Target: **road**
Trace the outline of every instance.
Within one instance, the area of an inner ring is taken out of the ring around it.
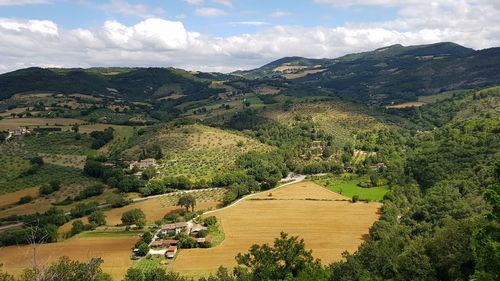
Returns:
[[[229,205],[220,209],[215,210],[204,213],[206,214],[228,208],[236,204],[244,199],[254,196],[261,193],[267,192],[271,192],[285,186],[299,182],[305,179],[304,175],[293,174],[291,172],[287,177],[282,179],[281,182],[287,182],[272,189],[264,191],[257,193],[250,194],[241,198]],[[167,196],[172,196],[180,194],[186,194],[205,191],[222,189],[224,188],[207,188],[203,189],[186,190],[169,193],[136,198],[132,199],[133,202],[140,202],[156,198]],[[24,223],[9,224],[11,225],[0,226],[0,232],[1,232],[17,228],[22,228],[24,225]],[[110,206],[109,204],[102,204],[97,207],[101,209],[106,208]],[[66,212],[65,215],[70,215],[70,212]]]

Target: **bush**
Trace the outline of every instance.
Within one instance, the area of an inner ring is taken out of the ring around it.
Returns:
[[[214,226],[217,224],[217,218],[215,216],[212,216],[204,218],[203,222],[207,227]]]
[[[131,210],[126,212],[122,214],[122,216],[121,220],[124,225],[130,225],[134,224],[139,225],[144,225],[145,223],[145,216],[144,212],[140,209],[133,209]]]
[[[145,256],[147,255],[149,251],[149,247],[148,246],[144,241],[140,241],[140,243],[137,248],[139,251],[136,253],[140,256]]]
[[[31,202],[33,199],[33,197],[29,195],[21,197],[19,201],[18,200],[18,204],[25,204]]]
[[[106,200],[106,204],[108,204],[113,208],[117,208],[125,206],[131,203],[132,202],[130,199],[126,199],[126,198],[119,194],[111,194]]]
[[[97,210],[90,214],[88,218],[89,223],[92,223],[98,226],[101,226],[106,224],[106,217],[102,211],[101,210]]]
[[[83,222],[81,220],[77,220],[72,223],[71,234],[71,235],[75,235],[80,233],[84,231],[85,230],[85,226]]]
[[[153,235],[148,231],[144,232],[141,238],[142,241],[147,244],[151,243],[152,239],[153,239]]]
[[[48,195],[54,192],[54,191],[51,187],[50,185],[42,185],[39,189],[40,196],[41,195]]]
[[[359,196],[358,195],[354,195],[353,197],[352,195],[352,200],[350,200],[354,203],[358,201],[359,201]]]
[[[102,184],[98,184],[96,185],[88,186],[77,195],[74,199],[76,201],[82,200],[90,197],[99,195],[103,193],[104,191],[104,187]]]

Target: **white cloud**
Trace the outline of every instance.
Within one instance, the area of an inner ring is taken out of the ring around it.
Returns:
[[[232,6],[232,0],[212,0],[212,2],[223,5],[230,7],[228,6]]]
[[[124,0],[111,0],[110,2],[103,4],[98,5],[98,8],[102,9],[109,13],[117,13],[129,16],[137,16],[147,18],[153,17],[164,14],[164,10],[160,8],[150,8],[149,6],[142,4],[131,4]]]
[[[255,26],[259,26],[268,25],[271,23],[260,21],[240,21],[238,22],[229,22],[230,25],[240,25]]]
[[[226,13],[224,10],[216,8],[206,7],[202,7],[204,8],[199,8],[195,10],[195,11],[197,15],[210,17],[219,16],[225,15]]]
[[[271,17],[278,18],[286,17],[292,15],[292,13],[280,10],[277,10],[272,13],[271,12]]]
[[[222,37],[212,37],[187,30],[182,22],[153,18],[148,18],[130,26],[117,21],[106,21],[99,27],[88,29],[81,28],[69,29],[60,28],[53,21],[0,18],[0,52],[1,72],[29,66],[39,66],[56,65],[68,67],[113,66],[173,66],[189,69],[209,71],[229,71],[256,67],[278,58],[293,55],[317,58],[326,57],[336,57],[349,53],[365,51],[393,44],[410,45],[450,41],[478,49],[496,46],[500,46],[500,21],[499,12],[500,6],[496,2],[483,0],[459,0],[455,1],[435,0],[440,5],[433,5],[420,8],[421,2],[398,8],[398,17],[393,20],[380,22],[350,23],[334,27],[268,26],[256,33]],[[265,22],[253,21],[231,22],[231,24],[254,25],[265,26]],[[389,0],[379,0],[384,5],[390,5]]]
[[[0,6],[18,6],[27,5],[40,4],[44,4],[51,3],[47,0],[0,0]]]
[[[201,0],[184,0],[185,2],[191,5],[196,5],[201,4],[205,1]]]

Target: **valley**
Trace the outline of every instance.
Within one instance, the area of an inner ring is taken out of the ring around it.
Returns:
[[[87,264],[93,258],[102,258],[102,275],[116,280],[137,281],[131,275],[170,274],[169,280],[281,280],[310,274],[318,280],[468,280],[492,272],[496,264],[489,259],[497,245],[499,164],[500,88],[498,48],[476,51],[450,42],[406,47],[399,45],[330,59],[282,58],[256,69],[226,73],[188,71],[175,68],[27,68],[0,75],[0,265],[0,271],[20,277],[25,269],[34,272],[65,263],[64,257]],[[281,268],[290,262],[300,270]]]

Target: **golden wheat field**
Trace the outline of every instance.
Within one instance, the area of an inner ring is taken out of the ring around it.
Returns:
[[[78,237],[62,242],[38,245],[36,248],[37,263],[42,266],[47,265],[55,261],[62,256],[66,256],[74,260],[87,261],[93,257],[101,257],[104,261],[102,268],[104,272],[111,274],[114,280],[121,280],[125,274],[126,270],[132,265],[132,260],[130,259],[131,249],[139,239],[139,237],[82,238]],[[10,246],[8,247],[0,248],[0,264],[3,264],[3,269],[8,272],[15,275],[19,275],[24,268],[31,267],[33,263],[33,249],[29,246]]]
[[[228,267],[236,265],[234,257],[241,252],[247,252],[251,245],[256,244],[271,243],[283,230],[291,235],[297,235],[304,239],[308,249],[312,249],[314,257],[321,259],[323,263],[330,263],[341,259],[341,253],[346,250],[352,252],[356,250],[368,233],[370,226],[379,218],[380,203],[350,203],[347,198],[329,191],[322,187],[311,182],[303,182],[283,187],[277,190],[262,193],[245,199],[231,207],[215,211],[208,215],[215,215],[220,221],[225,234],[225,240],[218,246],[208,249],[190,249],[182,250],[172,266],[173,270],[183,274],[197,276],[213,272],[221,265]]]

